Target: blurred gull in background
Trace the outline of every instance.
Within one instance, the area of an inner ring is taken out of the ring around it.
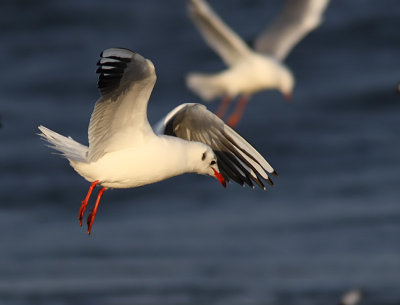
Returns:
[[[275,20],[255,41],[255,51],[251,50],[241,38],[227,26],[204,0],[188,0],[188,7],[189,15],[206,41],[221,57],[229,69],[213,74],[189,73],[186,80],[188,87],[195,92],[203,99],[208,101],[222,96],[222,101],[216,113],[219,117],[223,118],[231,102],[236,96],[240,96],[235,110],[227,122],[233,128],[240,120],[248,101],[253,94],[260,91],[270,89],[277,89],[282,92],[286,99],[290,101],[295,81],[292,73],[282,62],[291,50],[300,40],[321,23],[322,15],[330,0],[288,0],[282,12]]]
[[[152,62],[138,54],[126,49],[111,48],[102,52],[98,70],[99,76],[98,86],[102,96],[96,104],[89,124],[89,147],[76,142],[70,137],[65,137],[40,125],[40,136],[69,160],[71,166],[83,177],[91,183],[87,196],[82,202],[78,217],[81,225],[84,214],[93,189],[97,186],[101,186],[95,205],[87,219],[88,234],[90,234],[100,201],[105,190],[109,188],[132,188],[157,182],[175,176],[191,172],[216,177],[225,188],[227,181],[232,180],[242,185],[246,183],[252,187],[254,183],[265,189],[262,179],[272,185],[268,174],[276,175],[275,171],[261,155],[245,140],[229,127],[220,119],[200,104],[183,104],[171,111],[157,126],[157,134],[155,134],[147,119],[147,104],[156,80],[155,68]]]
[[[350,290],[344,294],[339,305],[354,305],[358,304],[361,300],[362,298],[362,294],[361,290],[357,289],[353,289],[351,290]]]

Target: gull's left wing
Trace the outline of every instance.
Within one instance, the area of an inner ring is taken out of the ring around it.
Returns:
[[[189,15],[196,26],[207,42],[221,57],[228,66],[234,64],[243,57],[248,55],[251,51],[243,40],[232,30],[228,27],[212,9],[205,0],[188,0],[188,9]]]

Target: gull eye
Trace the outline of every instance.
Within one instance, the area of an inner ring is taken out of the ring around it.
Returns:
[[[205,151],[202,155],[202,156],[201,160],[204,161],[207,155]]]
[[[210,164],[211,165],[215,165],[216,163],[215,159],[214,161],[213,159]]]

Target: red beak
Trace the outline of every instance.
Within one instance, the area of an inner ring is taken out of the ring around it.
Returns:
[[[213,168],[212,168],[214,172],[215,176],[224,188],[226,187],[226,183],[225,179],[222,174],[218,172]]]
[[[284,97],[287,102],[290,102],[292,99],[292,93],[290,92],[288,93],[283,93]]]

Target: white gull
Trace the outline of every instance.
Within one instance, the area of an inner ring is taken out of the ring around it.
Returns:
[[[294,46],[306,35],[321,23],[322,14],[330,0],[287,0],[282,12],[270,26],[266,28],[256,40],[254,51],[232,30],[228,27],[204,0],[188,0],[188,7],[189,15],[206,41],[221,57],[228,68],[218,73],[213,74],[193,73],[188,74],[186,81],[188,87],[199,95],[203,100],[209,101],[222,96],[222,101],[216,113],[219,117],[223,118],[231,102],[236,96],[240,96],[235,110],[227,121],[230,126],[235,126],[241,119],[245,106],[252,95],[262,90],[275,89],[280,90],[287,100],[291,99],[293,87],[295,82],[292,73],[282,62]]]
[[[82,145],[71,138],[63,136],[43,126],[39,126],[40,136],[67,159],[76,172],[91,183],[87,196],[82,202],[78,217],[81,225],[85,210],[92,192],[96,186],[101,186],[95,205],[87,220],[89,235],[103,192],[109,188],[131,188],[153,183],[185,173],[196,173],[216,177],[222,185],[226,186],[225,181],[234,181],[242,185],[247,184],[252,187],[256,184],[265,190],[264,181],[272,185],[268,174],[277,175],[273,168],[267,162],[251,145],[204,106],[199,104],[183,104],[175,108],[163,119],[159,122],[154,130],[150,125],[147,118],[147,104],[156,80],[155,69],[151,61],[127,49],[111,48],[102,52],[97,73],[99,73],[98,87],[102,95],[97,102],[91,117],[88,132],[89,146]]]

